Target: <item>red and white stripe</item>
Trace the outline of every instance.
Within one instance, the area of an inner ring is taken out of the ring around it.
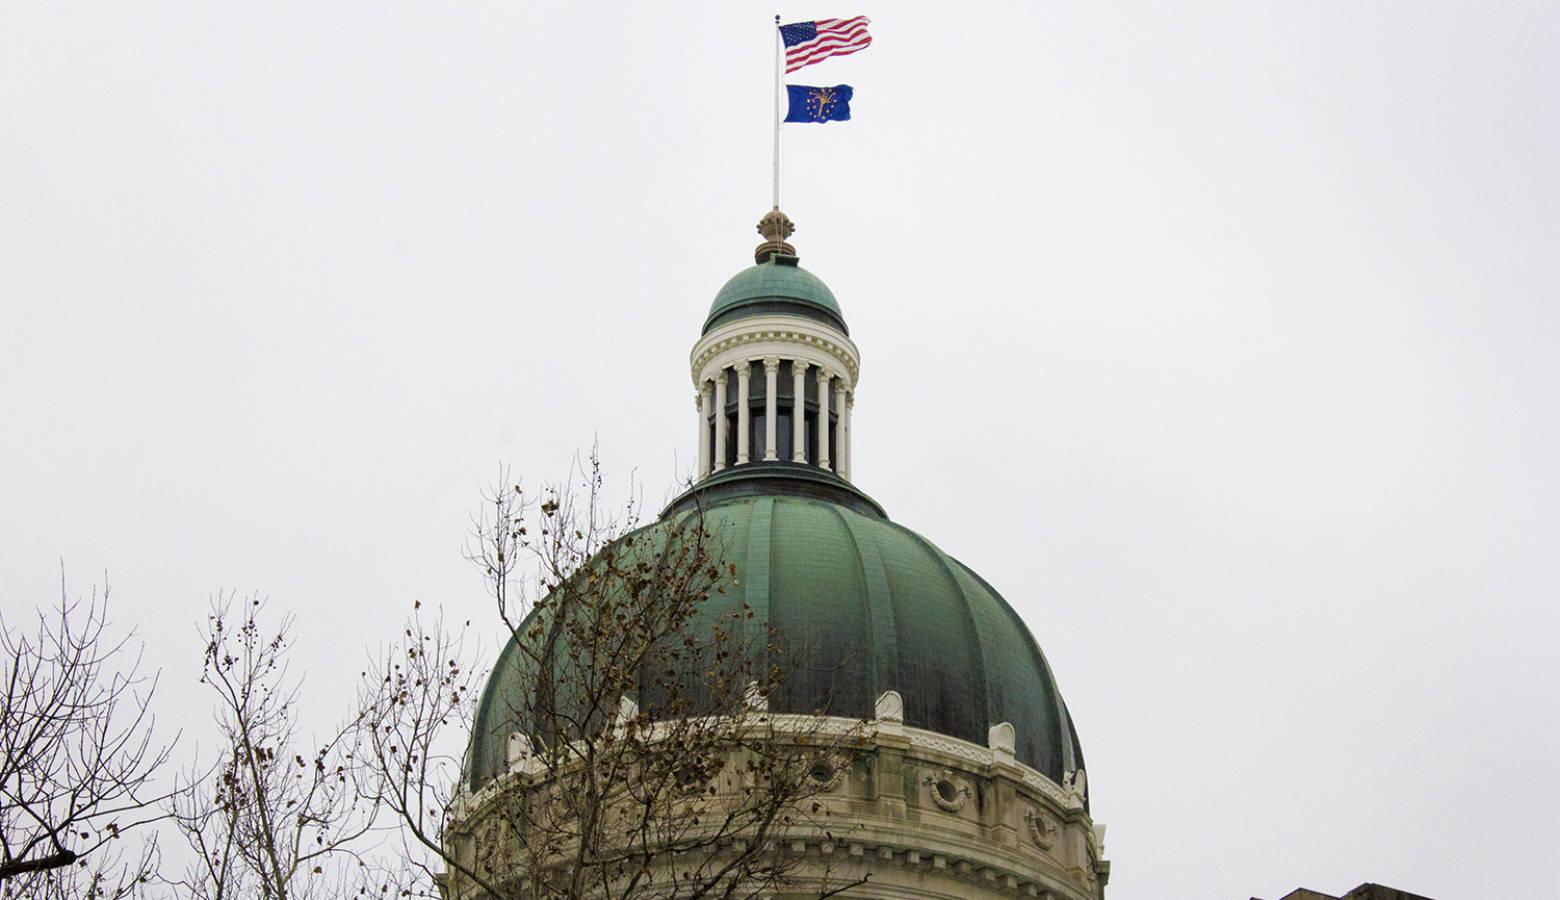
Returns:
[[[851,54],[865,48],[872,42],[867,30],[869,20],[865,15],[847,19],[821,19],[814,22],[816,36],[809,40],[786,48],[786,72],[789,73],[832,56]]]

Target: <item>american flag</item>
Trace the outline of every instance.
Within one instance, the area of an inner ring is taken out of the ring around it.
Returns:
[[[786,72],[788,73],[832,56],[851,54],[870,45],[871,38],[867,31],[869,19],[863,15],[847,19],[827,19],[796,23],[780,26],[780,31],[786,50]]]

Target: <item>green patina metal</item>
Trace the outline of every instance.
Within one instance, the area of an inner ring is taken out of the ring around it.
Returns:
[[[827,323],[848,334],[841,310],[831,291],[818,277],[794,264],[794,259],[782,258],[780,262],[772,261],[753,266],[732,277],[717,294],[703,328],[703,334],[722,323],[749,316],[771,314],[799,315]]]
[[[985,745],[989,727],[1005,720],[1016,728],[1016,757],[1056,781],[1083,763],[1071,722],[1041,650],[1016,613],[984,580],[916,533],[889,521],[872,502],[839,482],[832,490],[826,480],[787,479],[770,475],[759,494],[753,479],[706,484],[672,504],[660,521],[635,534],[649,544],[703,516],[703,526],[722,539],[727,562],[735,566],[739,589],[713,595],[707,603],[710,616],[746,602],[758,623],[770,624],[786,652],[787,676],[784,690],[769,699],[775,711],[871,717],[877,695],[895,689],[904,699],[906,724]],[[474,789],[503,770],[507,734],[524,730],[511,711],[522,707],[527,685],[522,671],[513,666],[513,644],[504,650],[480,701],[468,761],[468,780]]]
[[[868,646],[873,654],[868,668],[874,683],[890,683],[899,669],[897,636],[891,591],[877,541],[860,523],[862,516],[847,516],[835,509],[836,516],[850,538],[863,572],[869,616]]]

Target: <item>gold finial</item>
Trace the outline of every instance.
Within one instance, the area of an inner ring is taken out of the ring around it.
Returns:
[[[755,249],[755,261],[760,264],[765,263],[778,254],[792,257],[796,255],[795,248],[785,241],[795,230],[794,223],[776,206],[769,212],[765,214],[758,224],[757,230],[766,240]]]

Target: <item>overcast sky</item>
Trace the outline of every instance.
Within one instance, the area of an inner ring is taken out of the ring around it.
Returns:
[[[863,354],[852,468],[888,512],[988,578],[1031,625],[1070,703],[1087,757],[1095,818],[1106,825],[1113,900],[1276,898],[1301,884],[1335,894],[1372,879],[1440,899],[1551,896],[1560,834],[1560,612],[1560,415],[1560,115],[1560,4],[1541,2],[1227,2],[1168,4],[1027,2],[782,8],[785,19],[871,14],[873,46],[795,74],[793,83],[854,85],[853,122],[786,126],[783,196],[803,264],[831,284]],[[366,648],[392,636],[413,601],[438,604],[499,633],[461,547],[480,489],[504,460],[532,486],[559,475],[596,438],[619,492],[636,476],[653,508],[693,465],[697,435],[687,355],[716,290],[750,260],[769,197],[774,7],[733,0],[705,3],[12,2],[0,16],[0,602],[8,621],[57,596],[61,557],[75,594],[111,579],[119,623],[137,627],[164,673],[163,722],[188,720],[201,651],[192,628],[217,590],[260,591],[300,617],[295,662],[322,722],[345,708]]]

